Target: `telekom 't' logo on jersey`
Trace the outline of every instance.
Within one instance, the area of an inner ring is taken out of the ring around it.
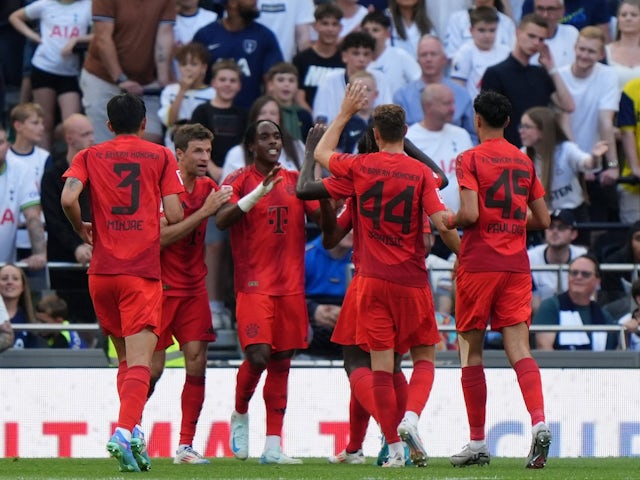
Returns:
[[[274,225],[274,229],[273,232],[277,234],[284,234],[285,232],[284,228],[288,223],[288,206],[272,206],[268,208],[269,225]]]

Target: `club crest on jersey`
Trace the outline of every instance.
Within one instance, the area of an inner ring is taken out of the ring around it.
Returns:
[[[245,39],[243,42],[243,47],[244,51],[248,54],[251,54],[256,50],[257,46],[257,40]]]
[[[255,338],[258,334],[260,329],[259,325],[258,325],[254,323],[250,323],[245,329],[245,334],[246,334],[248,338]]]

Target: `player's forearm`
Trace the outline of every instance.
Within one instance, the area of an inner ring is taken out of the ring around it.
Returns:
[[[193,232],[207,217],[206,213],[201,209],[200,209],[178,223],[170,225],[161,225],[160,238],[160,244],[161,248],[164,248],[175,243]]]
[[[350,118],[350,116],[340,112],[334,121],[330,124],[317,145],[314,156],[316,161],[324,168],[328,170],[329,168],[329,159],[334,152],[338,144],[342,132]]]
[[[315,163],[313,156],[313,152],[307,152],[296,184],[296,195],[299,199],[306,200],[326,198],[329,198],[329,194],[321,180],[316,180],[314,175]]]
[[[230,227],[242,218],[246,214],[238,206],[237,204],[233,204],[229,203],[220,208],[215,217],[217,226],[220,230],[224,230]]]

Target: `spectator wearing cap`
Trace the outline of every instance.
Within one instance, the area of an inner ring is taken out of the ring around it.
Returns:
[[[587,248],[573,244],[578,235],[575,216],[570,210],[556,210],[551,213],[551,225],[544,231],[545,243],[533,247],[528,250],[530,266],[566,265],[576,258],[587,253]],[[568,287],[568,274],[566,270],[559,271],[553,270],[532,270],[533,293],[532,298],[532,310],[535,315],[541,302],[557,293],[566,291]]]
[[[571,327],[586,325],[612,325],[616,323],[609,313],[603,310],[601,306],[593,300],[595,294],[600,285],[600,270],[598,262],[593,256],[586,254],[573,259],[569,265],[568,289],[543,301],[533,318],[532,325],[557,325]],[[575,331],[563,331],[559,332],[535,332],[535,347],[540,350],[586,350],[599,351],[616,349],[618,337],[616,333]]]

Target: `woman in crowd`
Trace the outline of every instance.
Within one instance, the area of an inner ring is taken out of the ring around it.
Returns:
[[[518,128],[523,146],[522,150],[528,155],[535,164],[537,173],[545,189],[545,199],[550,210],[563,209],[571,210],[579,223],[589,221],[589,217],[584,190],[581,184],[580,175],[599,167],[599,157],[607,151],[607,146],[605,142],[597,142],[591,153],[584,152],[573,142],[569,141],[565,133],[562,129],[553,110],[546,107],[533,107],[523,114]]]
[[[32,323],[38,323],[36,318],[30,290],[26,276],[23,270],[12,264],[6,264],[0,268],[0,295],[6,307],[11,323],[14,327],[19,324]],[[46,343],[39,336],[32,332],[22,331],[14,331],[15,338],[13,345],[14,348],[28,348],[47,347]]]
[[[391,43],[393,46],[402,48],[408,52],[414,59],[417,54],[417,46],[420,39],[424,34],[435,33],[434,26],[427,14],[425,0],[388,0],[389,7],[387,12],[392,24]]]
[[[618,32],[617,39],[609,44],[605,47],[607,63],[614,68],[618,76],[620,91],[628,81],[640,77],[640,0],[622,0],[618,8],[617,15],[617,26]]]

